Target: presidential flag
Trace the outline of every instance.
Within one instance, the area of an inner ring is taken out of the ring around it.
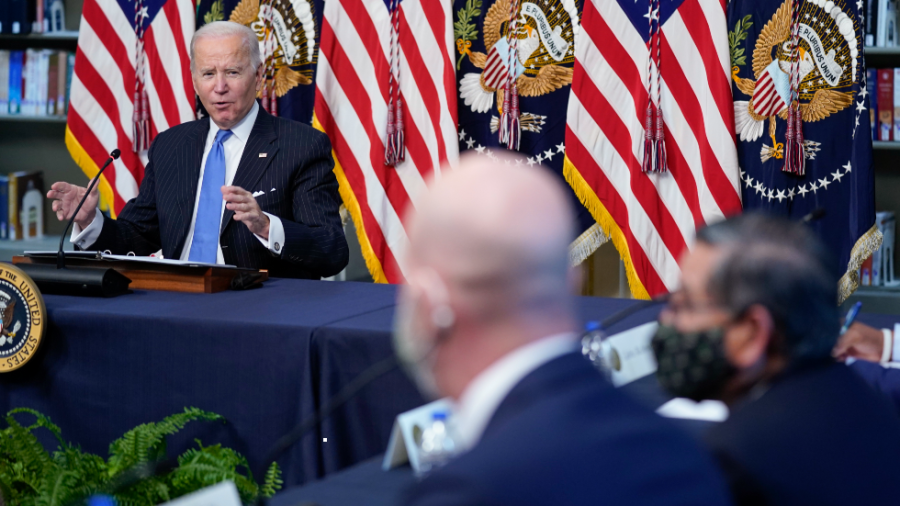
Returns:
[[[733,83],[735,120],[744,204],[746,210],[760,210],[798,220],[819,208],[825,211],[823,217],[810,223],[839,260],[840,276],[839,294],[842,301],[858,287],[857,269],[880,246],[881,236],[875,225],[873,166],[863,43],[862,2],[846,0],[736,0],[729,5],[728,21]]]
[[[195,96],[189,70],[189,44],[194,31],[194,4],[192,0],[84,0],[67,117],[66,144],[73,159],[89,177],[94,177],[113,149],[121,149],[121,156],[104,173],[98,185],[103,205],[114,218],[129,200],[137,195],[147,161],[147,148],[157,134],[172,126],[195,119]]]
[[[524,156],[522,163],[529,165],[541,164],[555,173],[563,183],[563,163],[566,149],[565,138],[566,111],[576,52],[576,42],[582,27],[579,3],[574,0],[456,0],[453,7],[454,25],[456,80],[458,87],[459,149],[472,151],[486,157],[495,158],[498,151],[512,147]],[[579,235],[569,249],[572,264],[579,264],[608,239],[591,215],[571,191],[572,205],[577,214]],[[516,145],[511,147],[501,136],[505,104],[509,110],[515,105],[518,122]],[[514,84],[515,104],[510,101],[508,84]]]
[[[677,261],[682,252],[693,244],[697,228],[741,211],[741,206],[730,79],[729,53],[724,0],[586,0],[581,25],[584,31],[577,41],[573,80],[567,115],[565,176],[605,232],[609,234],[624,262],[632,295],[645,298],[676,289],[680,272]]]
[[[317,73],[314,126],[324,131],[332,141],[336,175],[344,203],[353,219],[366,263],[376,282],[400,283],[405,279],[406,263],[403,256],[409,244],[403,220],[407,209],[426,198],[426,181],[439,175],[444,168],[455,164],[458,158],[453,35],[451,2],[430,0],[330,0],[325,2]]]
[[[263,107],[271,114],[285,117],[308,124],[312,121],[315,93],[315,76],[323,0],[198,0],[196,13],[197,27],[216,21],[226,20],[239,23],[249,27],[256,33],[265,70],[265,81],[259,97]]]

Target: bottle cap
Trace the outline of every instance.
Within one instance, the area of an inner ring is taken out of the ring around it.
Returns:
[[[116,502],[114,498],[110,496],[106,495],[94,495],[89,498],[87,502],[88,506],[116,506]]]
[[[442,421],[446,420],[448,414],[444,411],[436,411],[432,413],[432,417],[434,421],[438,421],[438,420]]]

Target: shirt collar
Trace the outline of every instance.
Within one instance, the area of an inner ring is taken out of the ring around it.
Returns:
[[[545,337],[514,350],[492,364],[473,379],[466,388],[457,402],[455,413],[455,424],[461,449],[468,450],[477,444],[499,405],[514,387],[526,376],[546,363],[575,349],[575,333],[564,333]]]
[[[259,106],[255,99],[250,111],[231,129],[232,136],[245,143],[246,143],[252,130],[259,112]],[[211,118],[209,118],[210,126],[209,137],[214,139],[220,129]]]

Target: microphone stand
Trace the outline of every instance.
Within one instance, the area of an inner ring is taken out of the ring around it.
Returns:
[[[110,297],[128,293],[128,287],[131,280],[113,269],[85,267],[67,268],[65,264],[65,257],[64,246],[66,237],[78,213],[93,190],[104,170],[116,159],[120,157],[120,149],[114,149],[107,160],[98,173],[91,181],[85,193],[68,222],[60,241],[55,267],[47,264],[21,263],[16,265],[34,280],[41,292],[46,294],[77,295]]]
[[[60,240],[57,256],[57,269],[65,269],[65,263],[64,243],[70,229],[87,198],[90,194],[104,171],[114,160],[118,159],[121,153],[119,149],[114,149],[107,160],[101,168],[96,176],[91,180],[87,190],[77,206],[75,211],[72,216],[68,221]]]

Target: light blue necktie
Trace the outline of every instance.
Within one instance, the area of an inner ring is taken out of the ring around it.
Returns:
[[[220,130],[217,134],[206,161],[196,216],[193,238],[189,256],[190,261],[210,263],[216,263],[217,257],[219,230],[222,212],[222,197],[221,188],[224,184],[226,170],[223,143],[233,133],[229,130]]]

